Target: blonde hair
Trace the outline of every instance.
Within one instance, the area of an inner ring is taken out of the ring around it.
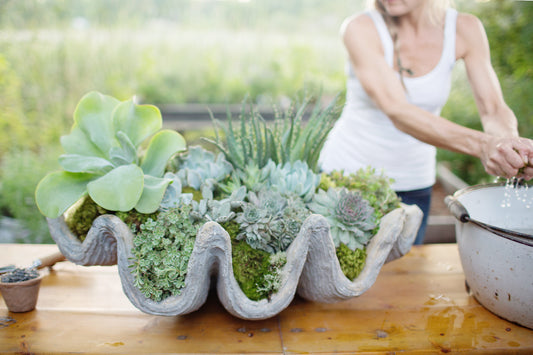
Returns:
[[[395,25],[395,18],[389,15],[382,3],[382,0],[368,0],[371,5],[373,2],[373,7],[382,15],[390,31],[393,42],[394,51],[402,85],[406,89],[403,77],[403,71],[411,75],[415,74],[408,68],[403,67],[399,53],[398,46],[398,34]],[[445,10],[453,5],[453,0],[425,0],[425,10],[430,22],[434,25],[443,25]]]
[[[441,15],[445,13],[446,9],[453,6],[453,0],[425,0],[425,6],[429,20],[434,24],[438,24],[442,22],[444,17]],[[373,3],[373,7],[379,11],[384,17],[384,18],[392,23],[393,19],[387,13],[381,1],[382,0],[369,0],[369,3]]]

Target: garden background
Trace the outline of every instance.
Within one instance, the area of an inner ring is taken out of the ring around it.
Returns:
[[[15,221],[20,233],[16,242],[52,243],[46,223],[35,205],[34,192],[38,181],[48,172],[58,168],[57,158],[60,153],[59,138],[70,130],[74,108],[84,94],[94,89],[125,101],[135,95],[139,101],[156,105],[179,104],[239,104],[247,95],[252,103],[283,106],[303,92],[320,93],[326,102],[338,94],[344,95],[345,77],[344,73],[345,55],[338,33],[339,26],[345,17],[364,8],[367,0],[131,0],[0,0],[0,213],[3,223]],[[490,1],[456,0],[456,8],[480,16],[488,33],[493,61],[507,102],[517,115],[522,136],[533,138],[533,116],[530,106],[533,101],[533,21],[533,1],[494,0]],[[462,65],[458,64],[454,73],[454,87],[449,101],[443,111],[444,117],[479,130],[481,125]],[[457,175],[470,184],[492,181],[475,158],[439,150],[438,159],[446,162]],[[207,132],[180,131],[188,141]]]

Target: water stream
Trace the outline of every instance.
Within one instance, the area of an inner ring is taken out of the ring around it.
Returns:
[[[529,186],[526,184],[521,184],[521,180],[516,178],[506,179],[504,194],[504,197],[501,204],[501,208],[508,208],[512,207],[512,200],[519,203],[523,203],[526,209],[530,209],[533,203],[533,196],[528,199],[528,192]]]

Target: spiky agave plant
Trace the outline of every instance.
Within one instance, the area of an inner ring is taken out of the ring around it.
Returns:
[[[247,110],[248,104],[246,100],[243,102],[239,124],[235,125],[230,112],[228,112],[226,125],[211,115],[212,120],[215,131],[215,139],[203,138],[208,142],[215,145],[225,156],[235,169],[244,170],[246,165],[252,163],[259,168],[263,167],[271,160],[276,164],[284,164],[288,162],[303,161],[314,171],[318,170],[317,163],[320,152],[327,136],[340,112],[338,96],[324,109],[318,99],[313,110],[309,113],[308,107],[312,100],[310,97],[299,103],[293,102],[288,110],[283,111],[275,108],[275,116],[273,127],[269,127],[261,115],[250,104]]]

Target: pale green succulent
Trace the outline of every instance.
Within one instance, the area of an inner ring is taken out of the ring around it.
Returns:
[[[260,169],[255,163],[250,163],[245,166],[243,170],[238,169],[233,171],[231,178],[221,185],[221,189],[225,191],[230,191],[244,185],[250,191],[257,192],[264,189],[268,189],[279,192],[281,195],[288,196],[295,195],[301,197],[305,202],[309,202],[313,197],[320,182],[320,174],[316,174],[308,167],[307,163],[302,161],[288,162],[284,164],[276,164],[270,159],[267,164]]]
[[[173,208],[182,205],[192,205],[193,197],[193,193],[182,193],[182,184],[179,178],[178,178],[172,173],[166,173],[165,177],[173,182],[167,187],[162,200],[160,203],[160,209],[166,209]]]
[[[309,202],[313,197],[320,182],[320,174],[316,174],[308,167],[307,163],[300,161],[296,161],[292,163],[288,162],[284,164],[275,165],[273,161],[269,161],[269,163],[262,169],[266,170],[265,176],[267,176],[266,187],[276,191],[285,196],[294,195],[301,197],[305,202]]]
[[[111,211],[128,211],[134,209],[141,213],[151,213],[157,210],[167,187],[171,180],[163,177],[164,171],[168,161],[178,152],[185,150],[186,144],[182,136],[174,130],[160,130],[162,123],[161,113],[157,107],[149,105],[136,105],[133,99],[121,102],[115,98],[91,91],[81,99],[74,112],[74,121],[70,134],[61,137],[61,144],[66,153],[59,157],[59,163],[64,170],[48,174],[38,184],[35,194],[37,205],[44,216],[51,218],[57,218],[76,202],[88,194],[99,206]],[[145,151],[143,144],[147,139],[151,139]]]
[[[229,197],[219,200],[214,200],[206,197],[198,202],[192,200],[192,207],[191,216],[194,220],[201,221],[213,221],[219,223],[225,223],[233,220],[236,216],[235,210],[240,209],[244,203],[244,199],[246,196],[246,187],[242,187],[233,191],[233,192]]]
[[[261,209],[261,207],[248,203],[243,206],[242,211],[237,214],[236,221],[239,224],[241,232],[237,235],[237,239],[240,240],[245,239],[247,243],[255,249],[265,250],[269,253],[270,249],[266,247],[271,238],[266,231],[267,229],[266,225],[268,224],[271,218],[265,209]]]
[[[346,173],[343,171],[334,171],[322,174],[319,189],[327,190],[331,187],[340,188],[344,187],[351,191],[359,191],[375,210],[375,214],[377,221],[385,215],[400,206],[400,200],[391,186],[393,180],[387,177],[382,170],[379,175],[374,168],[368,166],[360,169],[355,173]]]
[[[331,235],[336,247],[339,247],[341,243],[344,244],[352,250],[365,248],[372,236],[372,232],[376,226],[375,221],[374,210],[367,201],[363,199],[360,193],[355,191],[350,191],[345,188],[339,189],[331,188],[326,192],[320,189],[308,206],[312,212],[323,215],[328,221],[330,226]]]
[[[219,185],[219,188],[224,192],[228,194],[242,186],[246,187],[247,190],[257,192],[264,188],[267,181],[270,170],[267,168],[259,168],[259,166],[253,162],[246,164],[243,169],[234,169],[229,179]]]
[[[179,156],[174,159],[172,168],[175,172],[174,176],[179,178],[183,187],[191,187],[196,190],[201,191],[204,196],[209,196],[208,189],[213,194],[216,187],[219,182],[227,178],[233,169],[232,165],[225,160],[223,153],[216,155],[200,146],[193,146],[188,149],[187,153]],[[173,175],[167,174],[168,178]]]
[[[241,232],[237,236],[238,240],[245,239],[249,245],[256,249],[264,250],[270,253],[285,251],[296,237],[304,220],[310,213],[303,202],[297,198],[287,198],[274,191],[262,190],[256,194],[254,191],[248,193],[248,202],[243,205],[241,212],[237,213],[236,222],[239,223]]]

